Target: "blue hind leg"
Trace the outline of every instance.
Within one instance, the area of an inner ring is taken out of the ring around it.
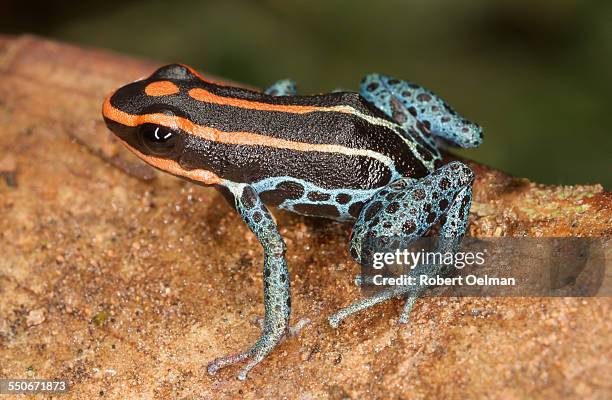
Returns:
[[[442,252],[456,252],[460,241],[466,231],[469,210],[471,202],[471,187],[474,177],[473,172],[463,163],[455,161],[448,164],[417,181],[404,179],[395,182],[378,193],[362,210],[353,230],[350,247],[350,255],[361,263],[362,246],[366,237],[383,238],[401,238],[401,244],[406,245],[421,237],[438,221],[446,217],[442,224],[436,250]],[[407,301],[399,322],[407,322],[410,311],[415,301],[428,286],[413,285],[411,286],[397,286],[384,290],[369,298],[357,302],[340,310],[329,318],[330,324],[335,328],[345,318],[357,312],[368,308],[394,297],[405,297]],[[424,274],[431,277],[444,273],[441,265],[420,265],[410,273],[416,277]]]
[[[288,79],[284,79],[276,82],[265,90],[264,92],[269,95],[276,96],[289,96],[297,94],[297,87],[295,81]]]
[[[363,79],[360,86],[360,93],[365,99],[408,129],[413,129],[414,120],[418,120],[431,134],[459,147],[470,148],[480,146],[483,136],[481,127],[463,118],[443,100],[427,89],[409,82],[379,74],[370,74]]]

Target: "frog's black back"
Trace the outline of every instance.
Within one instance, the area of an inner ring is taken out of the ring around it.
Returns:
[[[204,79],[189,68],[181,65],[170,65],[162,68],[145,80],[135,82],[120,89],[110,99],[112,106],[131,115],[142,115],[168,109],[199,127],[224,133],[223,139],[213,140],[203,138],[191,132],[184,132],[190,150],[177,161],[185,168],[206,168],[222,178],[234,182],[254,183],[273,176],[285,176],[310,182],[324,188],[342,187],[359,190],[366,190],[384,186],[397,177],[421,177],[428,173],[426,166],[415,156],[416,152],[402,134],[400,126],[371,105],[357,93],[341,92],[310,96],[272,96],[256,91],[223,85]],[[145,89],[152,83],[169,81],[178,87],[178,92],[162,96],[148,96]]]

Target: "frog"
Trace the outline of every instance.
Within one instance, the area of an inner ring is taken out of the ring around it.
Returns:
[[[240,216],[263,248],[263,291],[264,313],[261,333],[258,339],[244,351],[219,357],[207,364],[207,372],[212,375],[231,364],[244,363],[237,377],[244,381],[252,369],[266,358],[290,332],[291,298],[289,273],[286,256],[287,247],[269,208],[275,208],[310,217],[319,217],[353,224],[349,242],[349,254],[358,263],[362,262],[364,243],[369,238],[399,236],[408,244],[428,234],[434,225],[439,226],[438,248],[455,251],[467,228],[475,175],[468,165],[460,161],[443,162],[442,146],[473,148],[483,143],[483,128],[463,117],[441,98],[425,87],[400,79],[376,73],[365,76],[360,82],[359,91],[340,91],[311,95],[298,95],[295,82],[288,79],[278,81],[263,91],[225,83],[204,75],[188,65],[171,64],[160,67],[149,76],[127,84],[111,92],[103,102],[102,113],[106,125],[119,141],[139,158],[153,167],[196,184],[216,188]],[[336,328],[347,317],[396,297],[406,299],[399,323],[406,323],[415,302],[427,286],[417,285],[387,288],[343,308],[329,317],[329,324]],[[439,265],[425,267],[422,272],[432,276],[440,272]]]

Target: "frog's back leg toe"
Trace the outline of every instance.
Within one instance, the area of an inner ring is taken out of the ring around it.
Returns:
[[[426,88],[406,81],[380,74],[369,74],[360,83],[360,94],[369,102],[404,126],[411,123],[409,115],[415,118],[432,134],[455,146],[467,148],[477,147],[482,143],[483,135],[482,128],[478,125],[469,121],[464,118],[442,99]]]

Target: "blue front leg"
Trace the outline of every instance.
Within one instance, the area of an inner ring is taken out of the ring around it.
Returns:
[[[295,81],[288,79],[284,79],[276,82],[265,90],[266,94],[274,96],[291,96],[297,94],[297,87]]]
[[[445,140],[456,146],[467,148],[478,147],[482,142],[483,136],[481,127],[463,118],[443,100],[427,89],[412,83],[380,74],[370,74],[363,79],[360,86],[360,94],[371,103],[398,122],[402,124],[407,131],[414,129],[416,119],[432,134]]]
[[[367,236],[375,238],[394,237],[402,239],[402,245],[406,245],[422,236],[437,222],[446,217],[441,227],[437,250],[443,252],[456,252],[460,240],[466,231],[471,198],[471,187],[474,177],[473,172],[463,163],[456,161],[448,164],[419,180],[401,179],[382,190],[369,202],[363,208],[353,230],[350,247],[350,255],[361,263],[362,247]],[[427,287],[415,285],[386,289],[367,299],[360,301],[340,310],[329,318],[330,324],[335,327],[345,318],[354,313],[395,297],[407,297],[407,302],[399,321],[407,322],[412,305]],[[442,265],[422,265],[411,272],[416,276],[423,274],[434,276],[442,273]]]
[[[241,380],[246,379],[248,372],[256,365],[263,360],[266,355],[270,353],[288,331],[288,327],[291,309],[289,275],[285,256],[286,246],[270,214],[258,195],[251,186],[244,184],[227,184],[228,189],[235,202],[235,207],[251,230],[256,236],[264,250],[264,267],[263,272],[265,313],[264,318],[262,335],[248,351],[216,359],[207,366],[209,374],[214,374],[221,368],[241,361],[250,358],[250,360],[241,371],[237,377]]]

